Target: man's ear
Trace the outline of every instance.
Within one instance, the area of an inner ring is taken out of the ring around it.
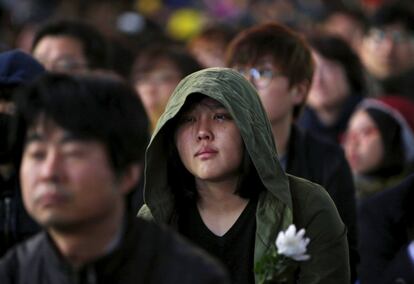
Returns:
[[[302,104],[306,98],[308,93],[310,84],[306,81],[299,83],[294,86],[291,87],[290,92],[291,95],[294,103],[295,105]]]
[[[120,189],[123,194],[128,194],[140,180],[142,175],[143,164],[139,163],[137,163],[129,166],[119,178],[120,180]]]

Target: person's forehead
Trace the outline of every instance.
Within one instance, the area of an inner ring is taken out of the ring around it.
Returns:
[[[258,55],[254,58],[249,58],[251,59],[247,61],[242,63],[240,61],[241,65],[263,65],[265,64],[276,65],[277,65],[277,59],[274,55],[270,54],[261,54],[263,55]]]
[[[83,55],[83,46],[82,42],[78,39],[74,37],[67,35],[47,35],[40,39],[36,46],[34,50],[34,55],[39,54],[42,50],[45,57],[49,52],[54,51],[52,52],[60,54],[79,55]]]
[[[209,111],[219,109],[226,109],[223,105],[223,104],[216,100],[210,97],[202,95],[204,96],[199,100],[190,104],[189,107],[184,110],[184,113],[189,112],[203,110],[207,110]]]
[[[351,123],[351,127],[362,128],[360,127],[371,126],[375,126],[375,122],[373,120],[369,115],[365,109],[359,109],[361,110],[357,110],[353,116]]]
[[[176,63],[171,59],[166,57],[162,57],[157,59],[155,57],[153,61],[151,61],[143,62],[142,64],[138,64],[137,69],[136,67],[135,73],[139,74],[140,73],[146,73],[165,72],[169,72],[180,73],[180,70]]]
[[[67,131],[56,123],[55,121],[48,117],[43,114],[39,114],[35,119],[32,124],[29,125],[26,131],[26,138],[31,136],[32,135],[37,134],[35,135],[47,136],[53,133],[60,133],[62,134]]]

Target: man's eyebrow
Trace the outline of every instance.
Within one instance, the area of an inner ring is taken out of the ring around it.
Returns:
[[[63,144],[67,143],[78,142],[88,140],[87,138],[80,135],[77,135],[70,132],[65,132],[62,138],[60,139],[59,144]],[[40,142],[45,140],[46,139],[44,134],[34,131],[32,131],[27,134],[27,136],[25,140],[25,144],[26,144],[33,142]]]
[[[78,134],[71,132],[67,131],[69,132],[65,132],[63,136],[60,140],[59,142],[60,144],[78,142],[83,142],[93,140],[92,138]]]

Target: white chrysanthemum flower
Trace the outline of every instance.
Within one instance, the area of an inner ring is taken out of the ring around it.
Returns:
[[[276,246],[278,250],[278,254],[280,254],[293,259],[297,261],[303,261],[307,260],[311,257],[306,254],[307,249],[306,249],[309,242],[309,238],[304,238],[305,230],[303,229],[299,230],[296,234],[296,227],[292,223],[285,232],[281,231],[278,235],[276,241]]]

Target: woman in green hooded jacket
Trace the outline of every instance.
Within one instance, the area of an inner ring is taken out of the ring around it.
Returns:
[[[140,209],[139,216],[169,225],[220,260],[230,273],[233,283],[277,283],[283,279],[289,283],[350,283],[348,251],[345,228],[331,199],[323,188],[306,180],[285,174],[278,160],[270,125],[255,88],[238,72],[227,68],[210,68],[193,73],[182,80],[173,93],[158,123],[146,152],[145,186],[144,193],[145,205]],[[274,244],[279,233],[285,230],[292,224],[306,231],[305,237],[309,239],[302,261],[289,260],[289,268],[279,275],[280,270],[276,264],[266,265],[274,260],[271,255],[282,248]],[[274,275],[274,282],[266,282],[266,278]]]

